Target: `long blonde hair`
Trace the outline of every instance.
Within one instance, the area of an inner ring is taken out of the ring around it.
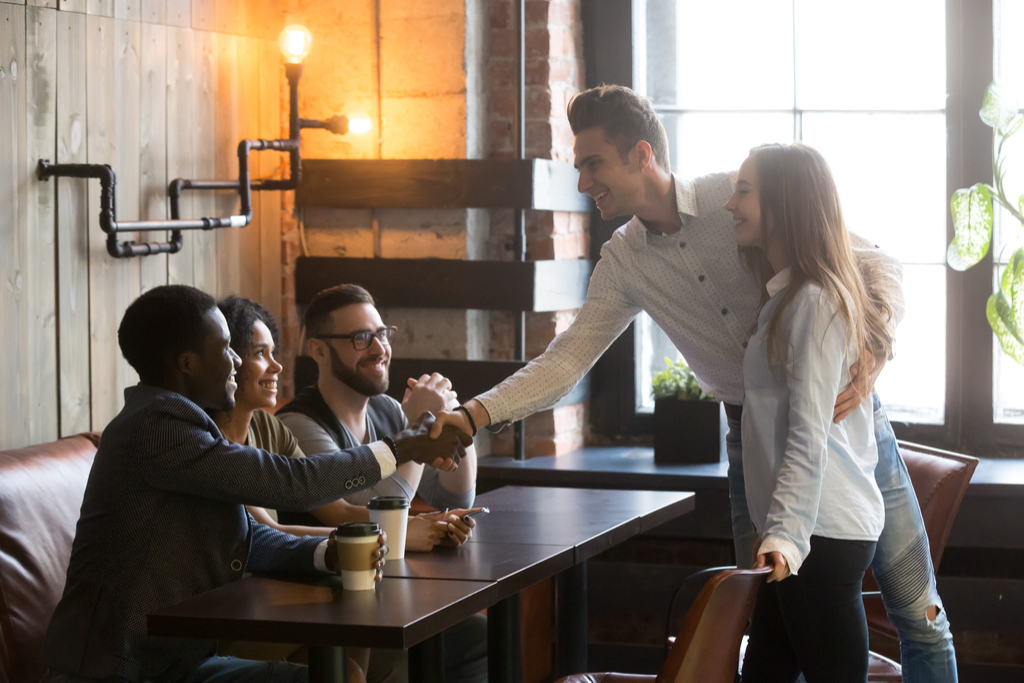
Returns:
[[[836,186],[828,164],[818,151],[802,143],[762,145],[751,150],[760,180],[761,245],[741,249],[742,256],[762,287],[762,304],[769,299],[764,284],[774,274],[766,256],[768,238],[777,240],[792,272],[782,299],[767,323],[766,342],[769,359],[776,357],[784,364],[787,339],[781,338],[780,325],[783,313],[805,282],[817,283],[836,308],[858,350],[870,348],[876,357],[889,357],[892,346],[892,335],[888,326],[893,311],[887,303],[868,294],[856,265]]]

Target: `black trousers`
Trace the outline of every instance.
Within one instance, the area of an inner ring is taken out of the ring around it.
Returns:
[[[793,683],[802,671],[808,683],[863,683],[867,680],[868,662],[868,634],[861,589],[863,577],[873,558],[876,543],[867,541],[848,541],[811,536],[811,549],[798,574],[762,587],[755,605],[743,667],[742,683]]]

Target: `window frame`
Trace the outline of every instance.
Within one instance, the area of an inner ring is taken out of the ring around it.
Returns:
[[[932,446],[986,457],[1024,457],[1024,426],[994,422],[993,336],[985,315],[985,304],[993,290],[994,262],[991,251],[981,262],[963,273],[947,267],[946,364],[945,423],[938,425],[894,422],[896,437]],[[975,183],[991,181],[991,130],[976,116],[984,91],[993,76],[993,0],[946,0],[947,167],[946,196]],[[587,88],[606,82],[632,87],[640,69],[635,53],[642,45],[633,44],[633,26],[644,23],[646,0],[589,0],[582,5]],[[631,325],[595,364],[590,405],[592,432],[608,437],[626,437],[650,434],[654,428],[652,415],[635,411],[635,325]],[[599,260],[601,247],[626,219],[603,221],[595,210],[591,214],[591,259]],[[947,244],[954,236],[951,214],[947,212]]]

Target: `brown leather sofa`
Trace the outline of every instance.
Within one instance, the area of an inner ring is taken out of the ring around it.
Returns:
[[[44,672],[38,657],[50,618],[63,591],[68,563],[87,480],[99,441],[99,434],[83,434],[44,444],[0,453],[0,683],[36,683]]]

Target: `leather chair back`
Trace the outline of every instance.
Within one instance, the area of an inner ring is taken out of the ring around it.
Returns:
[[[658,683],[733,683],[738,672],[740,644],[745,631],[759,590],[766,576],[771,573],[771,567],[747,570],[734,569],[723,571],[708,581],[687,613],[675,643],[657,678]]]
[[[50,619],[63,591],[69,558],[86,485],[99,440],[98,434],[76,436],[33,447],[0,452],[0,683],[36,683],[44,672],[38,656]]]

